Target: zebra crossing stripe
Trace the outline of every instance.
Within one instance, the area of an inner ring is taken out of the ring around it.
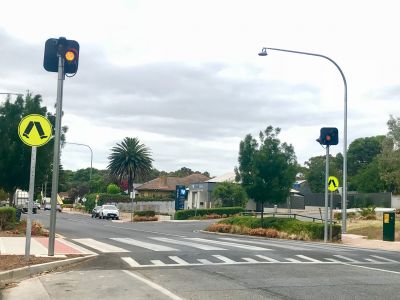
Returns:
[[[199,262],[205,265],[211,265],[214,263],[206,259],[197,259]]]
[[[130,257],[121,257],[121,259],[125,261],[130,267],[139,267],[140,265],[139,263]]]
[[[291,250],[306,251],[310,249],[296,246],[290,246],[292,245],[281,243],[283,242],[271,241],[269,240],[265,242],[259,241],[254,241],[246,240],[235,238],[220,238],[221,240],[228,241],[239,242],[243,242],[251,244],[261,245],[266,246],[279,248],[283,248],[288,250],[290,249]]]
[[[393,262],[398,263],[399,261],[394,260],[390,259],[375,255],[371,255],[369,256],[374,257],[387,262]]]
[[[160,266],[165,266],[166,264],[160,260],[151,260],[151,262],[153,265]]]
[[[272,263],[279,263],[279,261],[275,259],[262,255],[256,255],[256,256],[265,260]]]
[[[341,261],[331,258],[325,258],[325,260],[327,260],[331,262],[338,263],[343,263]]]
[[[316,259],[303,255],[295,255],[298,257],[308,261],[317,263],[321,263],[322,261]]]
[[[72,240],[82,244],[99,251],[103,253],[110,253],[125,252],[129,252],[128,250],[121,248],[105,243],[100,242],[89,238],[85,239],[74,239]]]
[[[365,258],[367,259],[364,260],[374,263],[382,263],[382,261],[378,261],[374,259]]]
[[[358,261],[353,259],[340,255],[332,255],[334,256],[345,260],[349,262],[356,263],[361,263]]]
[[[170,259],[181,265],[189,265],[189,263],[182,259],[177,256],[169,256]]]
[[[244,260],[251,263],[258,263],[260,262],[252,258],[248,258],[244,257],[245,258],[241,258]]]
[[[176,240],[168,238],[158,237],[152,237],[150,238],[159,241],[170,243],[174,244],[187,246],[195,248],[209,251],[210,250],[228,250],[226,249],[214,246],[207,245],[196,243],[185,241]]]
[[[228,258],[224,256],[218,255],[212,255],[215,257],[226,263],[237,263],[237,262]]]
[[[293,258],[285,258],[287,261],[295,263],[300,263],[302,262],[298,260]]]
[[[136,240],[129,238],[110,238],[113,240],[123,243],[140,247],[148,249],[154,251],[180,251],[177,249],[161,245],[144,242],[137,240]]]
[[[206,243],[215,244],[226,246],[234,247],[236,248],[240,248],[248,250],[252,250],[261,251],[271,250],[271,249],[248,245],[236,243],[213,240],[211,240],[200,238],[186,238],[189,240],[197,241]]]

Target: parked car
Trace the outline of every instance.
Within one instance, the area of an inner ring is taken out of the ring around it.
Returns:
[[[95,206],[92,211],[92,218],[96,218],[99,217],[99,213],[101,208],[101,206]]]
[[[119,220],[119,212],[118,208],[114,205],[102,205],[99,214],[99,218],[102,219],[107,219],[111,218],[114,219]]]
[[[50,203],[46,203],[44,207],[44,210],[51,210],[51,205]],[[62,208],[60,204],[57,204],[57,210],[58,212],[62,212]]]

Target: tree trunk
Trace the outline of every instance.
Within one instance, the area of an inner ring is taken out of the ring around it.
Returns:
[[[9,206],[13,206],[13,194],[11,191],[9,194]]]

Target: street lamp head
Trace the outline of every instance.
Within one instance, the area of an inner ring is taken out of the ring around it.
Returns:
[[[267,48],[264,47],[261,52],[258,53],[259,56],[267,56],[268,55],[267,52]]]

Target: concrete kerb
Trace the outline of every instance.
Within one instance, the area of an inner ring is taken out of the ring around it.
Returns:
[[[47,272],[63,266],[72,265],[89,259],[98,255],[96,254],[92,254],[85,256],[56,261],[33,265],[1,272],[0,273],[0,286],[12,282],[32,277],[41,273]]]

